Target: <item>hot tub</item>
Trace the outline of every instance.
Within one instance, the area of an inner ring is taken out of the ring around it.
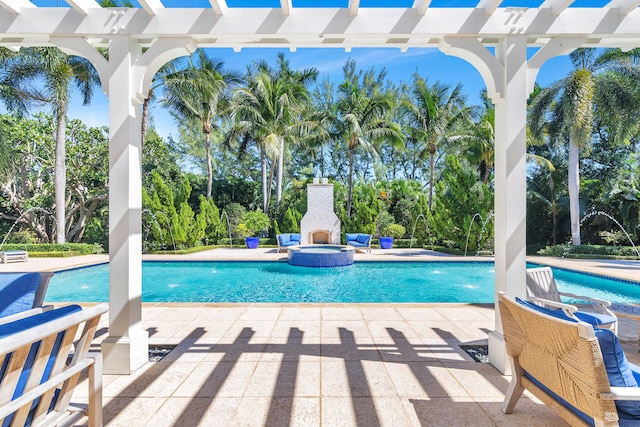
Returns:
[[[295,266],[314,267],[336,267],[349,266],[354,263],[354,248],[349,246],[335,245],[303,245],[288,248],[288,263]]]

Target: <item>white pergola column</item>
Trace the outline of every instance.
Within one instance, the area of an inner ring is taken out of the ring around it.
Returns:
[[[129,374],[148,361],[148,333],[142,327],[141,309],[142,295],[142,245],[141,222],[142,200],[141,157],[141,114],[137,105],[135,80],[141,80],[140,74],[135,72],[135,63],[141,53],[141,47],[129,36],[114,36],[109,47],[109,103],[110,125],[109,166],[109,248],[110,268],[109,335],[102,343],[105,374]]]
[[[527,44],[526,37],[522,35],[504,37],[496,47],[496,57],[503,66],[504,74],[503,97],[494,98],[495,108],[495,196],[495,290],[504,292],[513,297],[525,297],[526,293],[526,136],[527,102],[529,95],[527,88],[527,61],[526,54]],[[508,371],[502,327],[496,302],[496,315],[495,330],[489,333],[489,361],[502,372]]]
[[[476,67],[484,79],[488,93],[495,105],[495,174],[495,292],[503,291],[512,296],[524,297],[526,292],[526,121],[527,101],[529,93],[527,89],[527,41],[525,35],[510,35],[502,38],[496,47],[495,57],[475,38],[444,37],[439,48],[447,54],[458,56],[466,60]],[[495,330],[489,333],[489,352],[490,362],[503,373],[508,367],[501,323],[496,306]]]

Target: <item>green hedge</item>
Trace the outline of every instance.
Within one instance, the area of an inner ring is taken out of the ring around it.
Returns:
[[[50,253],[65,253],[68,257],[70,252],[74,255],[78,255],[99,254],[104,252],[103,248],[98,244],[71,243],[57,244],[36,244],[14,243],[2,245],[2,251],[19,250],[23,250],[29,252],[29,256],[62,256],[60,255],[53,255]],[[42,254],[49,253],[48,255],[36,255],[36,253]]]
[[[630,246],[618,246],[596,245],[583,245],[575,246],[574,245],[563,245],[559,245],[549,246],[537,252],[541,255],[559,257],[572,257],[597,258],[598,256],[613,257],[637,258],[638,254],[634,248]]]

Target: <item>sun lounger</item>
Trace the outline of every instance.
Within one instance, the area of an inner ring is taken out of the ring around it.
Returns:
[[[534,302],[539,305],[552,309],[564,310],[565,314],[576,319],[584,321],[596,327],[602,327],[611,329],[617,332],[617,317],[610,309],[611,303],[605,300],[562,292],[558,291],[551,267],[528,268],[526,273],[527,295],[527,299]],[[595,312],[589,311],[579,310],[576,306],[568,304],[562,302],[561,297],[565,297],[585,301],[592,303]]]
[[[26,272],[22,273],[0,273],[0,318],[15,315],[24,312],[33,308],[42,307],[50,279],[54,274],[51,272]]]
[[[101,316],[109,307],[104,303],[86,309],[73,305],[43,312],[8,323],[0,323],[0,421],[2,425],[21,426],[25,425],[42,426],[72,425],[87,415],[89,427],[102,426],[102,379],[101,358],[99,353],[91,354],[89,349]],[[69,403],[80,376],[85,370],[88,374],[88,407],[77,406]],[[73,345],[78,332],[80,337]]]
[[[20,261],[27,262],[28,260],[28,252],[21,250],[15,250],[11,251],[4,251],[0,252],[0,259],[2,263],[17,262],[22,262]]]

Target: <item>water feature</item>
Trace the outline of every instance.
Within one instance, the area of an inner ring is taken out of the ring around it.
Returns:
[[[613,221],[620,229],[625,235],[635,251],[639,259],[640,257],[640,253],[638,249],[635,245],[630,236],[627,232],[625,228],[613,217],[607,213],[602,211],[592,211],[594,212],[587,213],[582,219],[579,224],[582,228],[582,224],[588,219],[592,217],[597,215],[601,215],[606,217]]]
[[[143,208],[142,213],[146,213],[155,221],[161,236],[162,234],[162,228],[159,223],[155,214],[148,209],[144,209]],[[171,240],[172,238],[173,249],[175,252],[176,248],[175,241],[173,236],[169,218],[164,212],[157,212],[158,214],[162,214],[165,218],[167,220],[167,224],[169,229]]]
[[[424,222],[429,240],[430,240],[430,230],[428,222],[424,214],[419,214],[416,218],[412,231],[411,235],[410,246],[410,251],[412,248],[412,246],[416,228],[418,221],[422,218]],[[433,245],[431,251],[433,252]]]
[[[29,213],[29,212],[34,211],[40,211],[50,216],[52,215],[51,212],[50,212],[45,209],[38,207],[31,207],[21,214],[14,222],[9,229],[7,233],[4,238],[0,244],[0,251],[7,240],[9,236],[19,221]]]
[[[482,249],[481,247],[481,243],[486,233],[487,225],[490,220],[494,218],[494,214],[492,211],[482,223],[482,228],[478,238],[476,253],[476,255],[479,255]],[[493,251],[491,251],[492,253],[493,255]]]
[[[467,251],[469,239],[471,228],[476,217],[480,217],[481,220],[482,218],[482,217],[480,213],[475,213],[472,218],[468,228],[468,230],[465,247],[464,256],[468,255],[467,254]]]
[[[223,215],[226,219],[226,222],[228,230],[228,234],[230,246],[230,248],[233,248],[232,243],[231,231],[230,226],[228,215],[225,210],[223,210],[220,216],[220,223],[217,231],[219,235],[220,233],[220,227],[222,227],[222,221]]]

